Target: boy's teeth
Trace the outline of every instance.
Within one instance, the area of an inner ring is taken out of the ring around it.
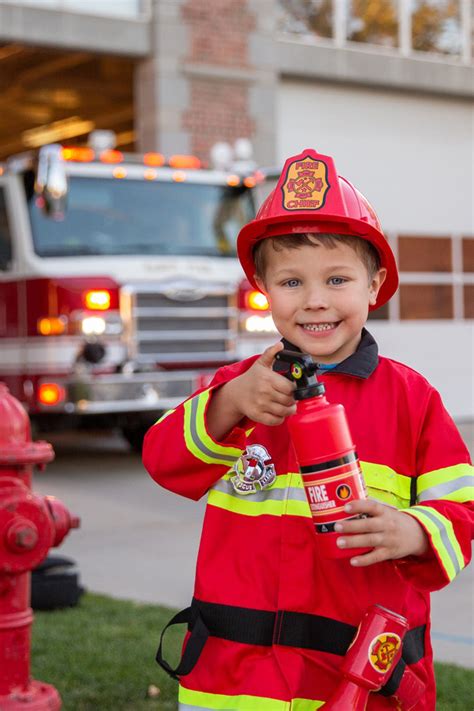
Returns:
[[[305,330],[316,331],[322,331],[329,330],[334,328],[336,324],[332,323],[323,323],[319,324],[304,324],[303,327]]]

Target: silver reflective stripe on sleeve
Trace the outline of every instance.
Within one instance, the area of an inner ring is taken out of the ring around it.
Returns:
[[[461,489],[474,486],[474,476],[470,475],[466,475],[453,480],[444,482],[428,488],[421,492],[418,497],[418,501],[421,502],[429,500],[446,498],[449,495]]]

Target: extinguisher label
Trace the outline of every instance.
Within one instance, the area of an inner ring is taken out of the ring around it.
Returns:
[[[333,531],[334,523],[342,519],[349,518],[344,510],[345,504],[356,499],[366,499],[365,485],[358,461],[355,456],[352,461],[342,463],[338,466],[325,467],[320,463],[311,471],[311,467],[304,467],[302,478],[313,519],[321,533]],[[328,462],[330,466],[335,462]]]
[[[401,646],[401,638],[394,632],[389,634],[381,634],[375,637],[372,641],[369,648],[369,659],[370,663],[376,671],[384,673],[388,672],[392,666],[396,655]]]

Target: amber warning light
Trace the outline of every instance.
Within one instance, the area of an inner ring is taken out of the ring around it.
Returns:
[[[51,406],[56,405],[64,401],[66,396],[65,389],[57,383],[43,383],[39,386],[38,393],[38,400],[40,404]]]
[[[170,167],[177,169],[199,169],[201,166],[201,161],[196,156],[190,155],[180,155],[176,154],[171,156],[168,162]]]
[[[84,162],[89,162],[93,161],[95,157],[95,153],[93,149],[86,147],[62,147],[62,155],[63,159],[67,161]]]
[[[247,293],[247,304],[250,309],[264,311],[269,309],[269,304],[266,296],[262,292],[254,290]]]
[[[90,290],[84,293],[84,303],[87,309],[94,310],[104,311],[110,309],[111,297],[110,291],[103,289],[105,290]]]
[[[63,334],[66,330],[67,320],[63,317],[45,317],[39,319],[37,323],[37,329],[38,333],[45,336],[54,335],[59,335]]]

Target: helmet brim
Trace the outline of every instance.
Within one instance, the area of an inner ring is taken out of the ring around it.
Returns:
[[[259,288],[255,280],[255,266],[253,252],[256,244],[263,239],[280,235],[309,233],[320,234],[328,233],[354,236],[366,240],[375,247],[380,257],[381,267],[387,269],[387,276],[380,289],[376,304],[369,307],[370,311],[378,309],[390,300],[397,290],[399,282],[397,267],[393,253],[385,237],[370,225],[360,220],[347,217],[343,220],[339,217],[332,217],[328,215],[305,217],[300,220],[295,220],[294,214],[266,218],[252,221],[242,228],[237,241],[238,256],[246,276],[254,288]]]

